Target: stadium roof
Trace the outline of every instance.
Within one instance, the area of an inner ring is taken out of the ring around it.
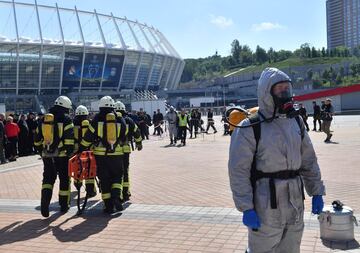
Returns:
[[[38,4],[25,3],[0,0],[0,16],[2,21],[0,24],[0,44],[13,44],[11,43],[69,46],[96,48],[117,49],[139,51],[158,54],[182,59],[177,52],[160,31],[152,26],[136,21],[129,20],[125,17],[116,17],[113,13],[107,14],[97,13],[95,9],[93,12],[80,10],[58,7],[56,3],[55,6],[38,5]]]

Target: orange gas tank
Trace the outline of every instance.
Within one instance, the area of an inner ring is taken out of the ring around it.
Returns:
[[[96,162],[95,157],[92,151],[84,151],[80,154],[78,154],[69,159],[68,167],[68,171],[69,177],[79,180],[94,178],[96,177]]]
[[[250,115],[255,113],[258,111],[258,107],[255,107],[248,109],[246,113],[241,111],[237,110],[232,111],[229,116],[230,127],[230,131],[233,131],[235,127],[232,125],[238,125],[239,123]]]

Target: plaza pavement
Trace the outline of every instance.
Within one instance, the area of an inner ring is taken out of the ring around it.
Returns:
[[[110,216],[102,215],[99,195],[88,202],[88,210],[80,217],[76,217],[76,200],[71,201],[73,206],[67,215],[59,215],[55,188],[51,209],[51,218],[43,219],[39,211],[42,170],[42,162],[38,156],[22,157],[18,161],[0,166],[0,252],[184,252],[244,252],[247,244],[247,229],[241,224],[242,215],[234,208],[229,185],[227,168],[229,137],[222,135],[222,126],[217,116],[218,134],[201,135],[196,139],[188,140],[186,147],[167,146],[169,142],[166,135],[162,137],[152,136],[145,142],[143,151],[133,153],[131,160],[132,199],[123,212]],[[327,191],[325,200],[328,205],[334,200],[339,199],[353,208],[358,219],[360,218],[360,116],[337,116],[332,127],[334,134],[331,144],[324,143],[325,133],[309,132],[316,151]],[[323,243],[319,237],[319,227],[316,216],[309,214],[311,200],[308,196],[305,201],[306,208],[305,219],[305,229],[300,252],[342,252],[345,247],[350,248],[345,252],[360,252],[357,242],[346,245]],[[360,228],[355,228],[356,239],[360,241]],[[308,123],[312,128],[312,122],[310,118]],[[73,186],[73,196],[77,195]]]

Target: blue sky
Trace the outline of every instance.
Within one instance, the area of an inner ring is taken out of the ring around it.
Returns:
[[[53,5],[56,1],[60,6],[73,8],[75,4],[78,9],[87,10],[95,9],[99,12],[106,13],[113,12],[115,16],[122,16],[152,25],[160,30],[174,46],[183,58],[193,58],[204,57],[214,54],[216,50],[223,56],[230,54],[230,45],[233,39],[238,39],[241,44],[247,44],[254,50],[257,44],[267,49],[272,47],[278,50],[283,49],[293,50],[299,47],[302,43],[307,42],[316,47],[326,47],[326,13],[325,0],[229,0],[179,0],[175,1],[165,0],[61,0],[55,1],[47,0],[38,0],[39,4]],[[29,0],[21,0],[25,2],[34,2]]]

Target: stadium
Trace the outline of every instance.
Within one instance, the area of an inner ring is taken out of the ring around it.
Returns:
[[[149,91],[153,94],[176,89],[180,79],[185,63],[171,44],[159,30],[146,24],[129,20],[125,17],[117,17],[114,13],[106,14],[75,9],[62,8],[56,5],[52,6],[39,5],[35,3],[25,3],[5,1],[0,1],[0,103],[5,103],[8,110],[37,110],[47,106],[58,94],[64,94],[68,96],[77,104],[96,99],[105,94],[128,100],[137,92],[144,92]]]

